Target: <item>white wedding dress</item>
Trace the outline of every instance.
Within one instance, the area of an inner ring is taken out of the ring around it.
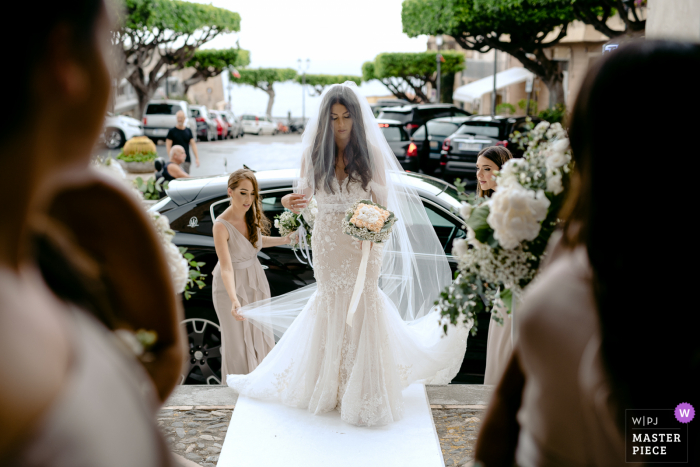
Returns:
[[[383,244],[374,244],[370,254],[365,284],[352,326],[346,325],[347,312],[361,259],[360,243],[342,232],[341,223],[347,209],[358,199],[369,199],[371,193],[363,190],[360,183],[350,182],[347,178],[336,186],[336,194],[317,192],[318,212],[312,235],[314,267],[318,288],[304,309],[274,348],[250,375],[227,375],[227,384],[243,395],[255,398],[278,400],[289,406],[305,408],[316,414],[338,409],[344,422],[362,426],[383,425],[400,419],[403,413],[402,390],[409,384],[418,380],[440,384],[447,384],[458,371],[465,353],[468,327],[449,329],[461,335],[442,338],[443,332],[435,312],[409,323],[403,321],[394,305],[378,288]]]
[[[451,272],[443,250],[420,199],[387,143],[365,98],[360,95],[354,83],[331,86],[324,92],[320,111],[310,119],[303,137],[299,177],[295,183],[295,191],[316,197],[318,208],[312,234],[312,255],[316,284],[288,294],[242,308],[240,313],[257,326],[273,330],[281,339],[255,370],[247,375],[227,375],[227,384],[244,396],[277,401],[318,414],[338,409],[343,421],[360,426],[383,425],[401,419],[403,411],[402,390],[415,381],[447,385],[459,370],[465,353],[469,325],[449,325],[445,336],[439,311],[431,309],[441,291],[451,283]],[[370,198],[394,212],[398,220],[387,243],[372,244],[363,289],[351,325],[345,323],[362,256],[361,243],[341,231],[345,212],[357,201]],[[340,181],[335,178],[335,145],[329,112],[332,102],[342,102],[353,116],[354,157],[364,158],[368,183],[364,188],[357,175]]]

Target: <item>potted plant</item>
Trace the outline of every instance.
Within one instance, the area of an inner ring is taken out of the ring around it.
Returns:
[[[135,173],[153,173],[155,170],[154,162],[157,157],[155,144],[146,136],[142,136],[133,138],[126,143],[122,151],[117,158],[128,172]]]

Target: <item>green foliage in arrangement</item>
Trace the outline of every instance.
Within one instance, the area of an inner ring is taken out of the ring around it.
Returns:
[[[200,268],[206,264],[205,262],[200,262],[194,261],[194,255],[186,252],[187,248],[183,247],[179,247],[179,251],[187,261],[190,267],[189,274],[189,278],[183,294],[188,301],[194,293],[192,290],[195,286],[201,289],[205,286],[204,278],[208,276],[201,273]]]
[[[145,181],[141,177],[137,177],[133,182],[134,186],[141,192],[145,200],[159,200],[162,192],[168,189],[168,181],[164,181],[164,177],[160,177],[157,181],[153,176]]]
[[[153,152],[145,153],[141,153],[126,155],[122,151],[116,158],[125,162],[149,162],[155,160],[157,157],[157,153]]]
[[[306,74],[305,78],[306,84],[311,86],[317,95],[321,95],[325,87],[335,84],[341,84],[347,81],[351,81],[359,86],[362,82],[362,78],[358,76],[346,75],[336,75],[314,74]],[[301,75],[297,75],[295,79],[301,85],[303,77]]]
[[[428,83],[435,89],[437,77],[437,52],[408,53],[381,53],[371,62],[364,62],[362,69],[364,82],[376,79],[383,83],[397,98],[403,99],[413,102],[430,102],[429,98],[425,93],[425,88]],[[441,65],[441,74],[445,75],[455,73],[464,69],[464,53],[452,51],[444,51],[440,53],[443,58]]]

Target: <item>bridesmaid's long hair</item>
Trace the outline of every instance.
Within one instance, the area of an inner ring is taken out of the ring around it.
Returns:
[[[585,246],[591,267],[593,291],[600,325],[602,358],[616,403],[618,427],[624,431],[624,409],[673,409],[681,402],[700,404],[700,341],[697,337],[697,307],[693,290],[695,278],[691,272],[694,268],[696,217],[692,205],[697,193],[693,180],[697,173],[697,162],[691,158],[687,161],[671,156],[665,135],[691,136],[697,132],[697,110],[700,106],[700,90],[694,70],[700,69],[700,46],[696,44],[648,40],[623,46],[599,61],[589,70],[577,98],[571,119],[570,138],[575,166],[569,195],[561,214],[564,219],[563,243],[570,248]],[[655,104],[660,117],[654,119],[653,132],[648,133],[648,102],[641,98],[651,89],[664,90],[663,98]],[[644,180],[666,183],[666,190],[647,189]],[[660,168],[665,169],[663,174],[654,173]]]
[[[229,175],[228,188],[234,190],[244,180],[249,180],[253,184],[253,188],[255,200],[250,209],[246,212],[245,217],[249,235],[248,238],[252,245],[257,248],[259,239],[258,228],[262,235],[269,235],[270,231],[270,221],[264,214],[257,180],[253,172],[247,169],[239,169]]]
[[[314,180],[316,189],[322,188],[329,193],[334,193],[333,184],[335,176],[335,162],[338,150],[335,140],[331,118],[331,109],[334,104],[340,104],[346,107],[351,116],[352,124],[350,139],[344,153],[348,161],[344,171],[349,178],[348,182],[354,181],[360,182],[365,191],[372,178],[372,172],[361,106],[353,90],[343,85],[335,85],[326,94],[321,104],[317,131],[312,148],[311,159],[314,170]]]
[[[496,164],[499,171],[505,163],[512,158],[512,155],[508,149],[502,146],[491,146],[486,148],[485,148],[478,153],[477,158],[482,156],[485,157]],[[477,182],[477,197],[491,197],[494,191],[493,189],[486,190],[482,190],[481,186]]]

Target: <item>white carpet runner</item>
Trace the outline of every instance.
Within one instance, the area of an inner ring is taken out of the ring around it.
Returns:
[[[349,467],[399,466],[404,467],[445,467],[424,385],[414,384],[403,391],[405,407],[404,419],[386,426],[366,428],[353,426],[341,421],[338,411],[316,416],[305,410],[288,407],[278,403],[266,402],[239,396],[217,465],[221,467],[314,467],[318,466]]]

